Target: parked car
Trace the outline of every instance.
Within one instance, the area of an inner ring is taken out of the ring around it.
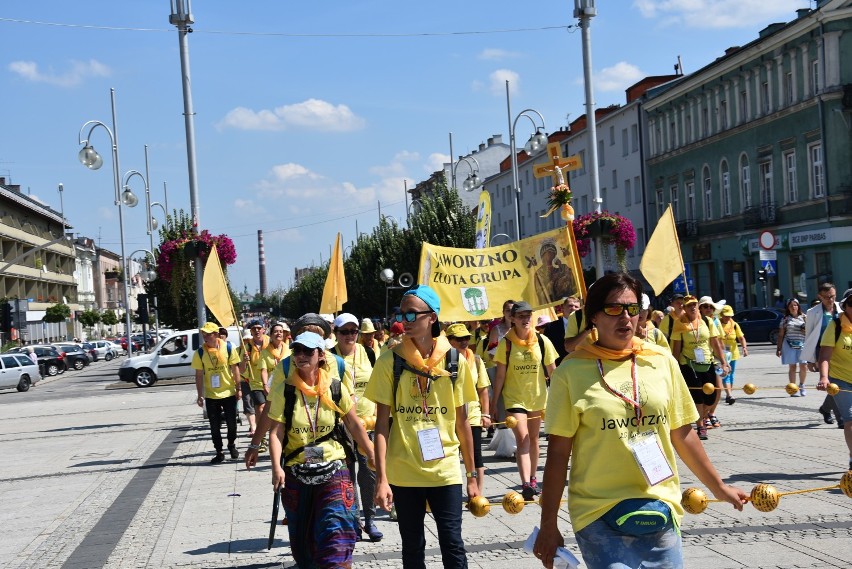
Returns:
[[[75,344],[61,344],[56,346],[58,350],[64,353],[67,366],[72,367],[77,370],[80,370],[91,363],[92,359],[91,357],[82,347]]]
[[[52,345],[35,345],[25,347],[13,348],[7,353],[17,353],[25,355],[29,347],[32,347],[37,356],[39,367],[42,375],[53,376],[63,373],[67,370],[67,365],[65,359],[65,354]]]
[[[735,314],[734,319],[740,326],[748,343],[759,342],[768,342],[772,344],[777,344],[779,329],[784,316],[784,312],[780,310],[772,308],[754,308],[741,311]]]
[[[91,341],[96,356],[93,361],[97,361],[102,358],[106,361],[111,361],[116,355],[115,345],[111,342],[104,340]]]
[[[141,344],[135,338],[131,337],[132,344],[132,348],[134,352],[141,351]],[[121,348],[127,353],[127,338],[123,336],[119,339]]]
[[[112,349],[116,356],[123,355],[127,355],[127,351],[122,343],[121,339],[114,339],[112,340],[107,340],[107,342],[111,344]]]
[[[0,388],[12,387],[16,387],[19,392],[24,392],[29,390],[30,386],[35,384],[41,377],[38,365],[32,362],[27,355],[18,353],[7,353],[0,356]]]

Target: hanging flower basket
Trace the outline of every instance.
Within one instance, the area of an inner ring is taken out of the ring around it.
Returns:
[[[157,258],[157,274],[159,278],[170,284],[171,297],[176,307],[181,305],[180,287],[186,279],[192,278],[193,262],[195,258],[200,258],[203,265],[206,261],[213,244],[216,245],[219,258],[224,268],[234,263],[237,257],[234,243],[228,236],[223,234],[215,236],[205,229],[199,234],[185,233],[176,239],[164,241],[160,247],[160,252]]]
[[[636,234],[631,221],[623,216],[606,211],[599,212],[593,212],[579,217],[573,221],[573,225],[578,251],[581,257],[585,257],[589,254],[591,239],[600,237],[605,245],[612,244],[616,250],[616,258],[619,268],[626,272],[626,252],[635,246]]]

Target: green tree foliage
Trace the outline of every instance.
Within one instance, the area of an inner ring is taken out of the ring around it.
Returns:
[[[79,322],[85,327],[90,328],[94,326],[101,321],[101,315],[96,311],[92,310],[88,310],[81,313],[78,318]]]
[[[106,310],[100,317],[102,323],[106,325],[112,326],[117,324],[119,322],[118,318],[116,314],[113,310]]]
[[[45,322],[52,323],[56,323],[63,322],[70,317],[71,311],[69,306],[63,303],[59,303],[46,308],[46,313],[43,319]]]

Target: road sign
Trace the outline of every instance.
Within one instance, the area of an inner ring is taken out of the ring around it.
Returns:
[[[766,271],[766,276],[773,276],[777,275],[777,260],[765,260],[761,262],[761,268]]]
[[[774,234],[770,231],[762,231],[759,236],[759,245],[762,249],[767,250],[773,249],[775,245],[775,238]]]
[[[691,276],[690,265],[685,265],[686,282],[684,282],[684,275],[682,274],[675,279],[672,284],[672,288],[674,293],[686,294],[687,290],[687,283],[689,291],[695,291],[695,285],[694,280]]]
[[[777,250],[769,250],[761,249],[759,252],[759,257],[760,261],[775,260],[777,259]]]

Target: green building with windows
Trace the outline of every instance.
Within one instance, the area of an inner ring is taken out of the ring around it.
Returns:
[[[769,25],[749,45],[728,48],[723,56],[699,70],[648,92],[644,120],[647,178],[647,206],[650,231],[670,203],[673,208],[684,258],[698,294],[726,299],[736,310],[775,303],[777,296],[814,299],[819,282],[834,281],[840,293],[852,286],[852,0],[820,0],[814,9],[798,10],[794,21]],[[774,249],[762,251],[757,238],[766,230],[775,236]],[[768,271],[767,281],[760,281],[759,269]]]

